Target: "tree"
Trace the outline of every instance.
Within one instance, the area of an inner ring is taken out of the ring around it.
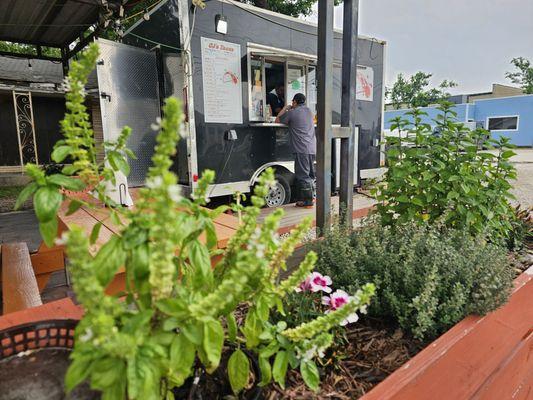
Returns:
[[[241,2],[251,4],[258,7],[270,10],[276,12],[296,17],[303,15],[306,16],[310,15],[312,11],[312,7],[316,2],[316,0],[300,0],[296,1],[292,0],[240,0]],[[335,5],[338,5],[342,3],[342,0],[335,0]]]
[[[512,58],[511,63],[517,71],[511,72],[506,73],[506,78],[510,79],[514,83],[520,85],[520,86],[526,94],[533,94],[533,63],[527,59],[523,57]]]
[[[404,78],[403,74],[399,74],[396,81],[391,88],[387,88],[386,95],[388,99],[396,109],[403,107],[411,108],[414,107],[424,107],[436,103],[449,97],[451,95],[444,90],[458,85],[454,81],[446,80],[442,81],[437,87],[429,89],[431,74],[420,71],[408,78]]]
[[[37,58],[37,47],[33,45],[14,43],[6,41],[0,41],[0,51],[21,54],[35,55],[35,58]],[[56,48],[46,47],[42,47],[42,55],[52,57],[61,57],[60,50]]]

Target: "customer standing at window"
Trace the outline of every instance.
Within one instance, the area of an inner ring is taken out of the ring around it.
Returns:
[[[288,125],[291,145],[295,159],[295,175],[298,188],[299,198],[295,206],[310,208],[313,206],[313,190],[315,178],[315,170],[316,144],[313,112],[306,105],[306,97],[301,93],[297,93],[293,98],[292,105],[282,108],[277,117],[276,122]]]

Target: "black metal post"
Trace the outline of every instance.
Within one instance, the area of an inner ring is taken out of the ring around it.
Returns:
[[[67,77],[69,69],[69,65],[68,60],[69,62],[68,52],[68,48],[61,48],[61,58],[62,62],[63,72],[64,77]]]
[[[340,220],[350,227],[353,225],[353,197],[354,175],[354,147],[356,124],[356,84],[357,62],[358,20],[358,6],[359,0],[344,0],[343,33],[342,80],[341,119],[341,126],[350,128],[350,135],[346,138],[341,138],[340,159]]]
[[[332,101],[333,69],[333,31],[334,9],[334,0],[320,0],[318,4],[318,63],[317,67],[318,89],[317,114],[317,182],[316,217],[316,225],[321,236],[330,228],[331,220],[331,159],[332,137]]]

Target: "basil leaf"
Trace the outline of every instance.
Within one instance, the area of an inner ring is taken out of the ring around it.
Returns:
[[[237,394],[248,385],[249,377],[250,364],[249,360],[245,353],[242,350],[238,349],[233,352],[228,361],[228,375],[231,386],[234,393]]]

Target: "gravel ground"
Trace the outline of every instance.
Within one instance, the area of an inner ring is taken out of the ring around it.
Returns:
[[[533,150],[531,150],[531,162],[526,162],[514,163],[517,170],[517,179],[514,183],[512,193],[516,196],[516,200],[512,203],[519,204],[525,208],[529,208],[533,207]]]

